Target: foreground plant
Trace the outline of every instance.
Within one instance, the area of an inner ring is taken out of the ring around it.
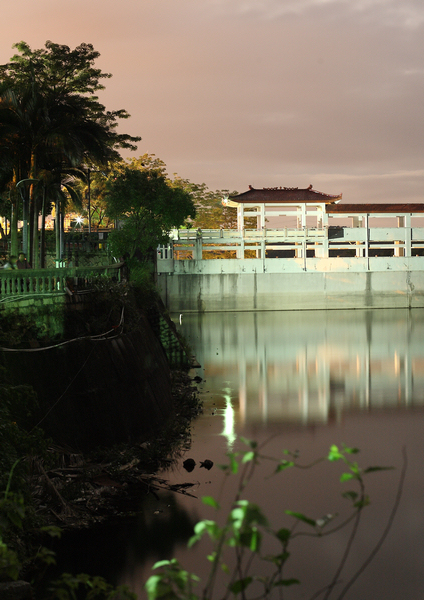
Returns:
[[[10,547],[10,540],[16,539],[23,529],[26,515],[24,497],[19,493],[12,493],[10,489],[13,473],[19,461],[16,461],[11,470],[6,488],[0,496],[0,598],[3,594],[10,594],[6,590],[2,593],[1,584],[18,580],[24,565],[17,552]],[[131,593],[126,586],[115,587],[107,582],[104,578],[85,574],[72,575],[64,572],[55,580],[51,581],[45,591],[35,591],[34,598],[42,600],[79,600],[83,598],[87,600],[136,600],[135,594]],[[38,573],[38,579],[42,578],[49,566],[56,564],[55,553],[44,546],[39,546],[34,556],[27,559],[27,563],[31,562]],[[55,537],[60,537],[61,533],[60,528],[49,526],[39,528],[39,532]]]
[[[197,543],[206,533],[212,542],[212,551],[207,557],[211,564],[208,578],[200,592],[194,591],[200,582],[199,577],[183,569],[176,559],[159,561],[152,568],[157,572],[149,578],[145,586],[150,600],[162,598],[169,600],[211,600],[216,597],[225,600],[231,596],[245,600],[256,600],[270,598],[277,592],[282,599],[286,588],[300,584],[300,580],[286,576],[285,570],[290,554],[289,548],[293,540],[301,536],[320,537],[334,533],[352,523],[352,529],[339,564],[332,579],[327,586],[314,594],[310,600],[319,599],[328,600],[337,589],[337,599],[341,600],[378,551],[391,527],[401,496],[406,469],[406,455],[394,505],[385,530],[371,552],[358,571],[340,590],[340,577],[358,532],[363,509],[371,503],[366,491],[364,478],[369,474],[393,468],[377,466],[363,468],[352,458],[360,451],[356,448],[331,446],[328,455],[308,465],[299,465],[297,452],[283,451],[283,459],[274,459],[262,454],[256,442],[242,438],[248,449],[242,452],[228,453],[229,464],[220,467],[229,475],[238,476],[238,487],[229,513],[224,525],[220,526],[216,520],[202,520],[195,525],[193,537],[189,541],[189,548]],[[264,460],[276,462],[273,476],[293,468],[311,468],[324,461],[344,463],[346,469],[339,478],[341,483],[351,482],[354,488],[343,492],[342,496],[351,503],[351,513],[343,522],[333,525],[336,515],[328,514],[319,519],[314,519],[302,513],[289,510],[282,511],[294,519],[293,526],[274,529],[269,523],[260,506],[242,497],[259,463]],[[269,537],[279,548],[271,554],[263,552],[263,539]],[[216,510],[220,510],[220,503],[210,495],[201,500]],[[304,530],[298,531],[300,525],[304,525]],[[226,590],[222,593],[223,582]]]

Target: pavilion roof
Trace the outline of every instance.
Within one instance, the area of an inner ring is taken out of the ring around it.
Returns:
[[[261,204],[270,204],[274,203],[279,204],[284,203],[288,204],[311,203],[322,203],[331,204],[342,199],[342,194],[334,195],[326,194],[313,189],[311,185],[305,189],[282,187],[256,189],[249,185],[249,190],[235,196],[230,196],[229,200],[238,203]]]
[[[348,215],[355,214],[366,214],[375,213],[396,214],[424,213],[424,203],[371,203],[367,204],[339,204],[328,206],[326,208],[326,213],[333,214],[344,214]]]

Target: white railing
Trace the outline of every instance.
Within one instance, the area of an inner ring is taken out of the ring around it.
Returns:
[[[170,237],[172,242],[168,245],[158,247],[158,260],[180,260],[189,259],[200,260],[206,258],[233,258],[237,259],[256,258],[268,258],[272,256],[276,258],[300,258],[313,257],[323,259],[340,255],[361,258],[381,256],[406,257],[421,255],[424,248],[424,228],[399,227],[395,228],[357,228],[333,227],[321,229],[306,228],[292,229],[232,230],[200,230],[193,229],[173,230]]]

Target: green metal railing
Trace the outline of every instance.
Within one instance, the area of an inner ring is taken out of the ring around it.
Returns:
[[[116,281],[121,281],[123,263],[118,263],[111,265],[103,266],[80,267],[66,268],[14,270],[4,270],[0,269],[0,301],[13,297],[23,297],[71,293],[79,291],[87,291],[93,278],[102,275]]]

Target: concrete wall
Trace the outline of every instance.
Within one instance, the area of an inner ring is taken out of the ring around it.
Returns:
[[[170,312],[203,312],[226,311],[336,309],[365,308],[397,308],[424,307],[424,257],[378,257],[366,259],[351,258],[319,259],[268,259],[180,261],[173,261],[173,271],[158,273],[158,285],[163,301]]]

